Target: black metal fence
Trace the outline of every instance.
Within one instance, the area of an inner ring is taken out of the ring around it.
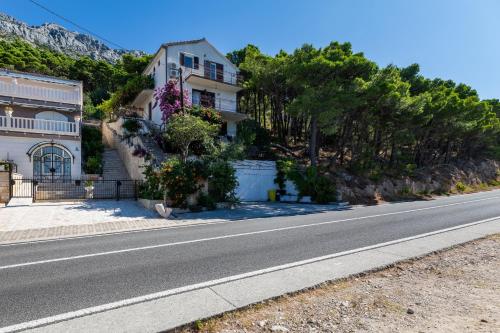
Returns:
[[[33,201],[46,200],[57,200],[112,199],[120,200],[123,199],[137,199],[140,182],[135,180],[96,180],[92,181],[86,180],[63,180],[51,182],[46,182],[35,179],[29,179],[24,178],[20,179],[11,179],[11,196],[15,198],[26,198],[31,197]]]

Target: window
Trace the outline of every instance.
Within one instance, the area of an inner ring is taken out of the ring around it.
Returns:
[[[192,104],[195,105],[200,105],[201,103],[201,92],[198,90],[194,90],[193,88],[192,93]]]
[[[184,66],[189,68],[193,68],[193,57],[186,55],[184,57]]]
[[[180,65],[188,68],[199,69],[199,57],[183,53],[180,53]]]
[[[216,63],[210,63],[210,79],[215,80],[217,79],[217,67]]]

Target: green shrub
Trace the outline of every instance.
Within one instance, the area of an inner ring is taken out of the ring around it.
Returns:
[[[129,133],[132,134],[137,134],[142,127],[142,126],[139,120],[131,118],[129,119],[127,119],[123,122],[122,127],[124,129]]]
[[[173,207],[187,208],[187,200],[189,196],[196,193],[202,187],[202,183],[206,178],[206,174],[201,163],[197,161],[183,161],[177,158],[171,158],[163,163],[160,172],[161,185],[167,190],[167,196],[172,202]]]
[[[295,167],[288,172],[289,179],[293,181],[296,186],[299,193],[299,198],[306,196],[311,196],[312,201],[321,204],[332,202],[336,200],[336,193],[335,186],[329,178],[319,174],[317,167],[309,166],[304,173],[299,172]]]
[[[102,143],[102,134],[100,129],[96,127],[90,126],[82,126],[82,151],[83,167],[85,172],[89,174],[100,174],[102,171],[102,153],[104,150],[104,146]]]
[[[165,134],[165,138],[171,142],[173,146],[179,149],[181,153],[181,160],[186,161],[189,155],[191,145],[195,142],[201,142],[208,146],[212,144],[214,136],[217,134],[218,126],[210,123],[196,116],[188,114],[175,114],[169,118],[169,119]]]
[[[151,76],[147,76],[135,74],[122,86],[117,89],[111,96],[110,98],[102,102],[99,107],[109,118],[120,115],[120,107],[125,106],[131,103],[134,99],[142,90],[147,89],[154,89],[154,80]]]
[[[414,176],[415,170],[417,169],[417,165],[412,163],[408,164],[406,164],[404,169],[404,173],[409,176]]]
[[[263,156],[270,154],[270,144],[272,140],[268,130],[262,127],[261,127],[259,123],[252,119],[247,119],[238,123],[237,127],[237,131],[238,135],[237,138],[238,142],[242,143],[247,149],[247,154],[252,155],[251,151],[252,147],[258,151],[258,155]]]
[[[405,186],[400,190],[399,194],[402,196],[408,196],[412,194],[411,188],[407,186]]]
[[[147,199],[152,200],[163,200],[165,191],[162,185],[160,173],[154,170],[154,168],[150,165],[145,167],[143,174],[145,175],[145,180],[139,187],[139,198]]]
[[[461,182],[457,182],[455,185],[455,187],[457,191],[462,193],[463,192],[467,189],[467,186]]]
[[[494,186],[500,186],[500,181],[496,180],[491,180],[489,183],[489,185]]]
[[[194,105],[190,108],[187,108],[187,113],[197,117],[211,124],[216,125],[221,125],[222,121],[221,114],[217,111],[211,108],[207,108]]]
[[[382,172],[380,169],[376,168],[377,169],[370,170],[368,176],[369,179],[374,182],[377,183],[382,179]]]
[[[212,161],[208,164],[209,176],[208,181],[209,193],[212,198],[217,202],[233,202],[237,201],[235,190],[238,185],[238,182],[235,174],[235,170],[229,162],[224,160],[216,160]]]
[[[88,158],[87,159],[87,160],[84,167],[86,173],[89,174],[100,174],[102,169],[102,158],[99,156],[92,156]]]
[[[202,207],[204,207],[208,210],[215,210],[216,208],[216,203],[214,199],[210,196],[202,192],[202,193],[199,194],[198,199],[198,205]]]
[[[286,179],[292,180],[297,177],[297,167],[296,162],[292,159],[282,159],[277,161],[276,162],[276,168],[277,172],[275,180],[274,178],[274,183],[277,184],[280,191],[286,191]]]

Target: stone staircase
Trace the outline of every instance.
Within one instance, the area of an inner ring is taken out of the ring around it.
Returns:
[[[159,166],[166,158],[167,156],[160,147],[157,143],[154,138],[155,133],[158,133],[160,130],[159,126],[149,121],[141,120],[142,126],[147,131],[143,131],[139,135],[141,140],[144,147],[152,156],[152,161],[153,165]]]
[[[116,149],[106,148],[104,151],[102,156],[103,160],[103,173],[102,175],[104,180],[129,180],[130,178],[124,165]]]
[[[166,155],[158,145],[154,139],[148,134],[141,134],[140,137],[145,149],[152,155],[152,161],[153,165],[159,166],[166,158]]]

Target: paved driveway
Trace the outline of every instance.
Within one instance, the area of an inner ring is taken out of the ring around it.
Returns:
[[[135,201],[123,200],[124,201],[108,200],[98,200],[94,201],[68,202],[41,202],[28,205],[22,205],[0,208],[0,231],[24,230],[65,226],[72,226],[111,222],[127,222],[141,220],[161,220],[154,211],[146,210]]]
[[[333,205],[329,206],[274,203],[248,203],[240,205],[235,209],[227,209],[197,213],[190,213],[180,214],[170,219],[162,219],[156,212],[144,209],[137,201],[127,201],[103,200],[71,202],[40,202],[32,204],[30,199],[15,199],[9,203],[9,207],[0,208],[0,244],[38,240],[92,235],[97,234],[158,228],[222,221],[231,221],[256,218],[310,214],[346,209]]]

